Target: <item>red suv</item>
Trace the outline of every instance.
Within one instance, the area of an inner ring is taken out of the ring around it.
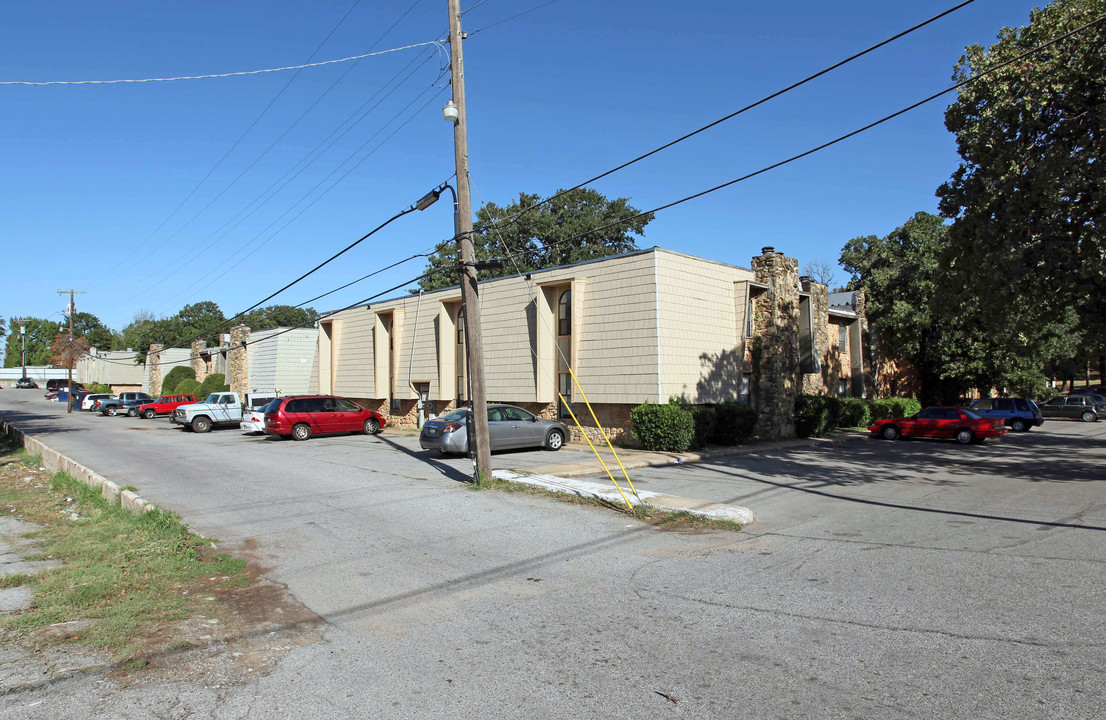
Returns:
[[[322,434],[352,432],[361,432],[365,434],[376,434],[386,425],[385,418],[379,413],[364,408],[345,398],[333,396],[289,396],[275,399],[264,408],[265,417],[263,430],[265,434],[291,436],[293,440],[306,440],[313,434]]]
[[[152,402],[139,405],[136,409],[138,415],[146,419],[151,419],[159,415],[171,415],[173,410],[182,405],[196,403],[198,399],[193,395],[174,395],[172,396],[164,396]]]

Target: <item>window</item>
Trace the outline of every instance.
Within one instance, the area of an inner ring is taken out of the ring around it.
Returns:
[[[848,395],[848,380],[845,378],[840,378],[838,385],[838,397],[844,397]]]
[[[503,409],[506,420],[530,422],[533,420],[533,416],[529,413],[519,408],[509,407]]]
[[[463,345],[465,341],[464,338],[464,317],[463,312],[459,312],[457,320],[457,345]]]
[[[992,400],[988,398],[986,399],[982,399],[977,401],[972,404],[972,409],[983,410],[988,410],[992,409]]]
[[[559,394],[558,401],[558,418],[567,418],[571,417],[567,403],[571,402],[572,396],[572,381],[570,373],[558,373],[558,390]]]
[[[499,408],[489,408],[488,413],[488,418],[489,422],[500,422],[505,420],[507,418],[504,417],[503,410]]]
[[[572,334],[571,305],[571,290],[566,290],[560,296],[558,303],[558,336],[567,336]]]
[[[351,401],[343,398],[336,399],[336,411],[343,412],[359,412],[362,408]]]
[[[1084,405],[1085,398],[1081,397],[1068,397],[1066,400],[1066,404],[1070,406],[1080,406]]]
[[[1019,398],[1014,399],[1015,410],[1026,412],[1031,410],[1028,403],[1026,399]]]
[[[1064,397],[1055,397],[1044,403],[1049,406],[1055,406],[1064,405],[1065,399]]]
[[[458,403],[465,402],[465,391],[466,389],[463,375],[458,375],[456,383],[456,395]]]
[[[750,297],[746,301],[745,318],[745,337],[748,338],[753,336],[754,320],[753,315],[753,305],[752,298]]]
[[[740,395],[739,398],[741,402],[747,405],[751,404],[751,391],[752,373],[743,373],[741,381]]]
[[[843,353],[848,351],[848,338],[847,327],[842,324],[839,328],[839,352]]]
[[[1014,404],[1012,399],[1006,398],[999,398],[994,400],[994,404],[993,406],[995,410],[1008,411],[1014,411]]]

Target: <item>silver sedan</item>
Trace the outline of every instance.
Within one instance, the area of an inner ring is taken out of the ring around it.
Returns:
[[[568,436],[568,428],[562,422],[543,419],[521,408],[509,405],[489,405],[488,410],[488,420],[492,451],[517,448],[540,447],[556,451],[563,446]],[[420,446],[424,449],[436,449],[445,454],[464,454],[468,452],[467,429],[468,409],[460,409],[426,422],[423,426],[420,436]]]

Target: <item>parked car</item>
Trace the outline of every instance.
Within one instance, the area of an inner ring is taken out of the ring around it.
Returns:
[[[256,391],[248,393],[240,427],[243,432],[249,434],[264,433],[264,423],[265,407],[279,396],[278,391],[273,390],[269,391]]]
[[[969,409],[982,417],[1002,419],[1008,427],[1017,432],[1028,431],[1044,423],[1043,415],[1034,400],[1027,398],[981,398],[972,402]]]
[[[115,396],[111,394],[95,393],[90,393],[84,397],[81,406],[81,410],[90,411],[97,409],[96,404],[98,400],[110,398],[114,398]]]
[[[1076,394],[1094,394],[1102,396],[1106,396],[1106,385],[1099,385],[1095,386],[1089,386],[1081,388],[1072,389],[1069,394],[1075,395]]]
[[[37,389],[38,387],[37,383],[28,377],[22,377],[17,380],[15,384],[15,388],[20,389]]]
[[[49,400],[56,401],[58,394],[58,389],[48,390],[45,394],[44,392],[44,397]]]
[[[243,406],[236,392],[211,393],[203,402],[181,405],[174,409],[170,417],[172,423],[181,425],[199,433],[207,432],[217,426],[240,425],[243,413]]]
[[[1003,420],[982,417],[968,409],[956,407],[929,407],[910,417],[882,419],[874,422],[867,428],[874,436],[892,440],[902,437],[954,438],[961,444],[980,443],[989,438],[997,437],[1008,432]]]
[[[177,408],[183,405],[197,402],[197,398],[193,395],[188,394],[186,395],[167,395],[152,401],[141,403],[135,406],[136,414],[146,419],[151,419],[159,415],[169,415]]]
[[[1095,422],[1102,416],[1106,415],[1106,403],[1096,403],[1093,395],[1066,395],[1051,398],[1040,406],[1042,413],[1045,417],[1075,419],[1080,419],[1086,422]]]
[[[121,412],[130,412],[139,404],[152,401],[153,399],[150,395],[144,392],[124,392],[113,398],[100,399],[100,410],[103,415],[108,416],[114,416]]]
[[[487,407],[491,451],[516,448],[539,447],[555,451],[562,447],[569,435],[567,426],[559,421],[543,419],[521,408],[509,405],[492,405]],[[468,452],[467,427],[469,409],[462,408],[424,423],[420,436],[420,446],[424,449],[437,449],[443,454],[462,454]]]
[[[61,389],[69,386],[69,382],[68,379],[55,379],[53,378],[46,381],[46,388],[48,391]],[[75,390],[79,389],[83,389],[83,385],[77,381],[73,381],[72,385]]]
[[[386,420],[380,413],[361,407],[349,399],[333,396],[290,396],[275,399],[265,407],[264,432],[269,435],[289,436],[294,440],[306,440],[314,434],[325,434],[349,432],[361,432],[365,434],[377,434],[386,424]]]

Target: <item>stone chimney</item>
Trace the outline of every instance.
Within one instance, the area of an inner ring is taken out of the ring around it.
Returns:
[[[250,337],[250,328],[241,323],[230,330],[228,343],[226,379],[231,391],[237,393],[243,400],[249,388],[248,344]]]
[[[202,383],[207,376],[207,364],[204,355],[206,351],[206,343],[203,339],[193,341],[191,345],[191,366],[195,373],[195,377],[196,381]]]
[[[149,394],[157,398],[161,393],[162,378],[161,367],[161,353],[164,345],[155,343],[150,345],[147,353],[146,362],[149,369]]]
[[[756,434],[765,439],[783,439],[795,436],[794,417],[794,403],[800,389],[799,302],[798,262],[766,246],[760,256],[752,257],[752,265],[757,281],[767,285],[767,290],[755,299],[754,318],[754,332],[761,344],[759,367],[754,370],[756,378],[753,393],[757,410]]]

